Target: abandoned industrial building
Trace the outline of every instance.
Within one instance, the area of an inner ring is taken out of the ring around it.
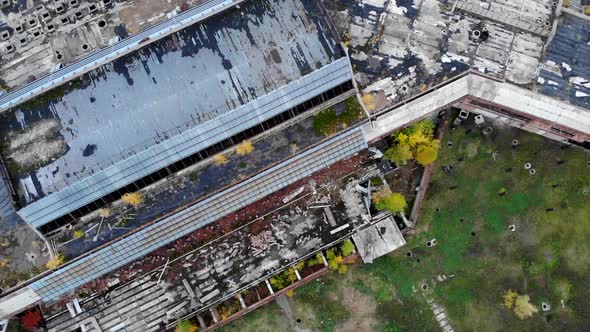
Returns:
[[[397,166],[385,161],[379,147],[391,134],[423,119],[442,118],[456,111],[455,126],[473,114],[478,127],[491,120],[561,142],[587,147],[590,142],[590,19],[551,1],[524,1],[516,7],[503,1],[417,0],[411,2],[354,0],[352,4],[315,0],[188,1],[163,10],[168,14],[141,12],[140,24],[131,29],[131,19],[121,16],[127,6],[136,6],[136,0],[75,2],[69,1],[34,8],[20,7],[6,0],[0,4],[9,26],[0,21],[0,68],[5,68],[0,97],[0,231],[33,235],[42,248],[33,250],[23,240],[18,250],[33,267],[61,256],[62,264],[30,274],[28,279],[7,281],[0,295],[0,330],[27,311],[40,310],[46,331],[172,331],[179,321],[193,319],[205,330],[212,330],[330,270],[326,252],[347,241],[354,241],[355,252],[366,264],[403,246],[418,218],[420,205],[415,202],[410,217],[375,210],[371,204],[374,188]],[[279,289],[270,283],[270,278],[291,269],[295,277],[291,286]],[[321,132],[313,119],[331,111],[338,124]],[[222,318],[215,306],[234,300],[240,312]],[[48,54],[52,60],[38,60],[30,75],[23,74],[22,64]],[[317,258],[318,266],[304,271],[295,264]],[[422,181],[413,192],[417,201],[426,195]],[[137,203],[127,203],[126,197],[141,193]],[[70,39],[81,35],[74,51]]]

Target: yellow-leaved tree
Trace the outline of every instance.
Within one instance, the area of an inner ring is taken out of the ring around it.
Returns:
[[[429,120],[425,119],[418,122],[413,125],[393,134],[394,141],[394,145],[385,152],[384,157],[398,165],[404,165],[409,159],[413,158],[423,166],[428,165],[436,160],[438,156],[438,150],[440,145],[440,141],[434,138],[434,124]]]

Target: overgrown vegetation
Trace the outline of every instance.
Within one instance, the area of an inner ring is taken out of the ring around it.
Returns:
[[[329,136],[344,128],[348,127],[363,117],[363,109],[354,96],[351,96],[345,100],[345,110],[338,115],[335,110],[330,108],[317,113],[314,118],[313,127],[317,133]]]
[[[31,109],[46,105],[50,102],[61,99],[66,94],[71,91],[79,88],[83,85],[81,79],[75,79],[67,83],[63,84],[44,93],[30,100],[25,102],[18,106],[19,108],[24,109]]]
[[[404,129],[393,134],[394,145],[384,153],[384,157],[398,165],[404,165],[409,159],[413,158],[419,163],[424,166],[429,165],[437,159],[438,155],[438,150],[440,146],[440,141],[434,138],[434,124],[429,119],[424,119]]]
[[[198,329],[191,321],[187,320],[182,320],[180,321],[179,321],[175,329],[175,332],[194,332],[198,331]]]
[[[392,193],[387,186],[385,188],[376,193],[373,197],[373,202],[375,206],[378,210],[386,210],[393,214],[400,214],[404,213],[407,206],[406,198],[400,193]]]
[[[316,331],[331,331],[338,329],[389,331],[440,331],[428,299],[444,307],[454,331],[585,331],[590,324],[590,299],[587,295],[587,287],[590,283],[590,215],[590,191],[589,152],[575,147],[566,148],[558,143],[515,129],[495,126],[495,135],[482,135],[476,126],[465,124],[447,132],[443,140],[453,142],[452,148],[441,148],[439,159],[434,163],[432,180],[416,231],[403,249],[378,259],[373,264],[351,266],[345,276],[334,273],[299,288],[289,300],[294,317],[302,317],[301,328]],[[285,317],[275,318],[283,313],[278,309],[273,312],[273,321],[288,321]],[[533,176],[522,166],[530,162],[537,171]],[[436,238],[437,245],[428,248],[425,242]],[[541,311],[541,301],[550,304],[548,311]],[[291,331],[292,327],[272,325],[276,329]],[[361,324],[365,319],[373,325],[362,326],[345,324]],[[517,148],[512,147],[513,138],[521,142]],[[429,290],[422,291],[421,284],[428,284]],[[272,320],[259,317],[259,322]]]

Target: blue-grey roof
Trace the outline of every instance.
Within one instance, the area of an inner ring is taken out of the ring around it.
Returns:
[[[43,163],[31,163],[30,167],[10,170],[20,195],[30,202],[77,182],[184,131],[215,119],[341,58],[342,52],[337,40],[330,32],[324,17],[312,13],[318,9],[314,0],[261,0],[244,2],[239,9],[232,9],[191,26],[100,67],[81,77],[81,86],[67,91],[63,97],[51,99],[50,103],[31,108],[17,107],[0,120],[0,139],[7,143],[29,136],[27,132],[36,130],[45,123],[52,123],[51,130],[46,130],[44,144],[50,139],[64,144],[65,148],[55,153]],[[25,155],[34,153],[38,145],[22,145],[18,151]],[[10,159],[11,153],[6,151],[4,156]]]
[[[590,109],[590,21],[579,18],[565,13],[559,24],[554,37],[547,48],[546,55],[540,71],[537,86],[540,92],[549,96],[568,101],[572,104]]]
[[[317,146],[267,170],[258,175],[174,214],[109,246],[60,269],[29,285],[45,302],[55,300],[83,285],[142,257],[160,247],[169,243],[225,216],[257,201],[272,193],[285,187],[341,160],[349,157],[368,147],[361,130],[357,128],[338,135]]]
[[[14,106],[30,98],[40,92],[45,91],[92,69],[99,65],[112,61],[120,56],[133,50],[146,40],[154,40],[188,25],[192,24],[210,16],[232,7],[237,4],[235,0],[210,0],[203,3],[162,22],[118,42],[66,66],[25,86],[12,91],[0,97],[0,110],[4,110]]]
[[[32,226],[37,228],[51,221],[133,182],[164,167],[195,153],[264,121],[351,79],[352,75],[347,58],[342,58],[304,77],[255,100],[237,109],[173,137],[123,161],[37,201],[31,203],[17,212]]]

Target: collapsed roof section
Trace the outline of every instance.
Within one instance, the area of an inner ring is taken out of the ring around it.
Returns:
[[[6,147],[2,153],[21,205],[20,215],[34,227],[38,228],[57,218],[66,216],[68,222],[104,205],[102,198],[118,190],[133,191],[140,189],[135,182],[161,171],[167,166],[241,133],[282,113],[299,107],[310,99],[339,87],[352,88],[350,64],[328,24],[316,2],[309,0],[267,0],[247,3],[238,8],[226,11],[221,18],[208,19],[126,55],[83,76],[74,84],[14,109],[0,121],[0,132]],[[37,138],[42,138],[35,144],[28,144]]]

